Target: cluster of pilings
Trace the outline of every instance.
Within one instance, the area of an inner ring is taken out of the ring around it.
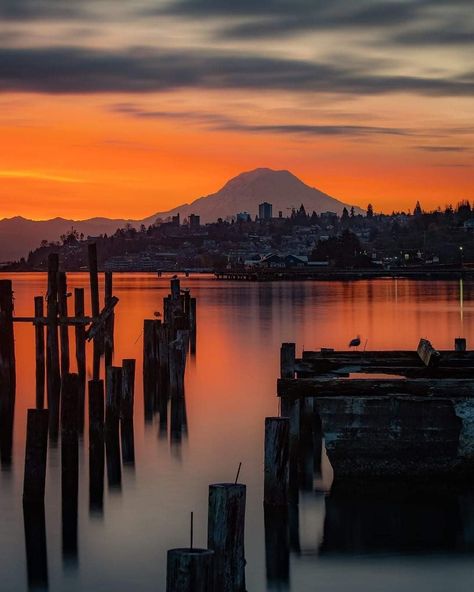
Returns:
[[[246,485],[235,482],[236,483],[221,483],[209,485],[208,512],[208,527],[207,548],[194,548],[193,542],[192,514],[191,516],[190,547],[169,550],[167,557],[167,592],[245,592],[245,564],[244,539],[246,492]]]
[[[103,513],[105,464],[107,468],[107,479],[109,488],[121,487],[121,463],[134,465],[133,408],[134,403],[135,359],[123,360],[122,367],[111,366],[107,368],[106,390],[102,379],[93,379],[88,382],[89,414],[89,506],[91,513]],[[51,415],[49,409],[29,409],[27,417],[27,431],[24,474],[23,501],[29,587],[46,586],[48,578],[44,505],[49,423]],[[78,555],[77,537],[78,523],[79,453],[79,423],[82,391],[80,375],[76,373],[68,373],[62,376],[60,397],[61,403],[60,425],[61,447],[62,550],[65,562],[76,564]]]
[[[166,433],[168,422],[168,402],[171,401],[171,412],[170,429],[172,441],[180,441],[183,432],[186,428],[186,417],[184,399],[184,377],[188,350],[193,355],[196,349],[196,299],[192,297],[189,290],[182,290],[179,278],[171,278],[171,293],[163,299],[163,319],[145,319],[143,331],[143,380],[145,421],[152,421],[154,414],[159,413],[160,431]]]
[[[105,273],[104,308],[100,309],[96,244],[89,244],[89,266],[91,301],[91,316],[85,316],[84,288],[74,289],[74,315],[68,313],[67,274],[59,269],[59,256],[51,253],[48,258],[48,285],[46,299],[42,296],[34,297],[34,317],[14,316],[14,300],[11,280],[0,280],[0,429],[2,466],[11,463],[12,437],[16,380],[14,323],[33,323],[35,339],[36,381],[35,408],[28,409],[23,498],[25,536],[29,587],[47,587],[48,578],[44,502],[48,445],[56,446],[59,438],[61,455],[62,544],[63,561],[75,565],[78,555],[77,538],[79,471],[79,441],[84,430],[86,390],[86,342],[93,339],[93,363],[92,380],[88,381],[89,457],[89,510],[94,514],[103,512],[105,467],[109,488],[121,488],[122,465],[135,465],[133,418],[135,379],[135,359],[123,360],[121,367],[113,366],[114,332],[114,308],[119,299],[112,294],[112,273]],[[68,328],[73,326],[75,335],[76,372],[72,371]],[[104,359],[105,380],[100,377],[102,355]]]

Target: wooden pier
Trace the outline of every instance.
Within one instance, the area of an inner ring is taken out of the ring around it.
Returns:
[[[474,478],[474,351],[464,351],[465,341],[457,339],[455,350],[437,351],[427,340],[421,340],[417,351],[335,351],[328,349],[317,351],[305,351],[298,359],[294,354],[295,344],[283,344],[281,355],[281,377],[278,381],[277,392],[281,400],[282,414],[290,417],[290,466],[292,455],[292,441],[301,446],[304,405],[310,400],[320,421],[327,454],[337,478],[356,477],[423,477],[449,475],[467,478]]]

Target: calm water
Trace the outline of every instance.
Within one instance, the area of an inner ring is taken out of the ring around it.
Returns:
[[[240,460],[243,464],[240,479],[248,485],[246,533],[247,587],[249,592],[272,590],[340,592],[421,591],[471,591],[474,585],[474,505],[471,495],[416,498],[402,504],[386,499],[330,494],[331,468],[323,457],[322,470],[300,494],[299,510],[290,512],[290,556],[286,575],[284,547],[277,562],[271,552],[278,540],[278,528],[267,529],[267,561],[280,570],[281,583],[267,582],[263,495],[263,428],[265,416],[277,414],[276,381],[279,369],[279,348],[282,341],[296,341],[298,350],[325,347],[345,348],[349,339],[360,333],[368,349],[415,348],[421,335],[430,339],[438,348],[451,348],[455,336],[466,336],[469,348],[474,342],[474,285],[449,282],[378,281],[349,283],[282,283],[268,284],[222,283],[206,277],[183,279],[183,286],[191,288],[198,301],[198,336],[196,357],[188,362],[186,377],[186,418],[181,438],[170,439],[156,421],[145,424],[141,381],[143,320],[162,308],[162,296],[168,292],[168,280],[145,274],[116,275],[114,293],[121,299],[117,309],[115,364],[125,358],[136,357],[138,367],[135,412],[135,466],[123,468],[121,489],[109,491],[105,485],[103,514],[89,513],[87,433],[80,445],[80,470],[77,557],[62,557],[60,449],[49,448],[45,507],[48,575],[50,591],[164,591],[166,549],[188,543],[189,511],[195,511],[195,545],[206,546],[207,484],[233,479]],[[3,466],[0,475],[0,590],[5,591],[26,590],[27,582],[22,496],[26,409],[34,405],[34,339],[31,325],[16,325],[16,344],[18,381],[11,468]],[[32,315],[34,295],[45,294],[45,275],[39,274],[14,275],[16,315]],[[69,288],[86,287],[86,275],[69,274]]]

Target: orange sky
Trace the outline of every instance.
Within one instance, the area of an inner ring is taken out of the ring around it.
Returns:
[[[53,16],[44,7],[55,6],[53,0],[44,0],[43,12],[31,14],[31,3],[19,0],[17,14],[0,7],[0,16],[5,18],[6,40],[0,50],[0,112],[0,218],[21,215],[39,220],[56,216],[83,218],[95,216],[142,218],[218,190],[230,177],[257,167],[287,168],[307,183],[346,202],[364,207],[371,201],[377,211],[411,209],[418,198],[425,209],[474,198],[472,86],[464,74],[473,61],[460,39],[441,44],[421,42],[427,26],[443,23],[451,39],[455,24],[442,15],[444,5],[461,20],[463,3],[424,0],[424,12],[406,12],[393,16],[393,23],[368,10],[389,0],[362,0],[368,24],[348,30],[340,10],[336,18],[327,7],[316,14],[315,30],[302,28],[294,16],[314,17],[312,4],[299,0],[291,17],[269,0],[256,13],[252,3],[243,2],[241,16],[226,12],[218,2],[208,0],[208,12],[198,14],[200,26],[195,26],[196,10],[185,0],[158,3],[164,12],[159,23],[166,23],[159,40],[153,32],[157,23],[143,18],[143,11],[151,6],[146,0],[137,3],[136,13],[126,13],[126,3],[114,4],[122,18],[90,19],[111,6],[107,0],[82,5]],[[286,26],[279,41],[264,31],[270,19],[263,9],[267,4],[272,16],[271,27]],[[406,28],[398,19],[409,18],[416,41],[395,41]],[[341,10],[354,10],[354,5],[344,0],[335,1]],[[238,28],[242,22],[254,24],[254,35]],[[380,21],[378,28],[371,25],[377,17]],[[78,27],[87,24],[87,34]]]

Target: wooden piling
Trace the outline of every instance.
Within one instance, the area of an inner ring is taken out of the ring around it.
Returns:
[[[160,397],[167,394],[169,383],[169,333],[167,325],[159,323],[156,328],[157,329],[158,351],[158,376]]]
[[[85,326],[79,323],[75,325],[75,339],[76,351],[77,373],[78,373],[80,382],[85,384],[86,366],[86,347]],[[75,288],[74,293],[74,303],[75,317],[79,319],[83,318],[85,314],[85,307],[84,288]]]
[[[79,379],[79,396],[78,425],[79,433],[82,434],[84,429],[85,403],[86,373],[86,348],[85,325],[80,323],[75,325],[75,341],[76,359],[77,371]],[[75,288],[74,293],[74,306],[75,316],[78,320],[84,318],[85,312],[84,288]]]
[[[134,464],[135,459],[134,446],[133,414],[134,404],[135,361],[135,359],[124,359],[122,363],[122,394],[120,407],[121,437],[122,460],[124,464]]]
[[[208,548],[214,551],[214,589],[223,592],[245,592],[245,564],[244,541],[246,490],[246,486],[242,484],[230,483],[222,483],[209,485],[208,532]]]
[[[79,395],[79,379],[77,374],[65,374],[62,380],[61,399],[61,455],[62,477],[62,485],[63,493],[68,497],[72,495],[77,495],[78,479],[78,417]]]
[[[289,445],[290,423],[289,418],[273,417],[267,417],[265,420],[265,451],[264,474],[264,503],[271,506],[287,506],[289,499]]]
[[[99,292],[98,272],[97,251],[96,243],[90,243],[88,246],[88,259],[90,283],[91,307],[92,317],[97,319],[100,313]],[[93,366],[93,379],[100,379],[100,356],[102,352],[102,341],[99,334],[94,337]]]
[[[59,255],[52,253],[48,257],[48,278],[47,301],[47,349],[46,353],[47,371],[47,383],[48,407],[50,412],[49,423],[50,435],[53,441],[57,439],[59,427],[59,406],[61,386],[59,355],[58,324],[58,281]]]
[[[294,378],[295,370],[296,347],[295,343],[282,343],[280,353],[280,370],[281,378]]]
[[[280,378],[294,378],[295,374],[296,352],[296,343],[282,343],[280,353]],[[281,416],[286,417],[290,416],[290,401],[285,397],[281,397]]]
[[[89,388],[89,507],[91,512],[102,512],[103,506],[104,474],[105,462],[104,433],[104,384],[103,380],[92,380],[88,382]]]
[[[156,321],[144,319],[143,338],[143,383],[144,403],[145,421],[151,421],[153,417],[157,384],[157,366],[158,362],[157,357],[156,330],[155,325]]]
[[[100,312],[99,293],[98,273],[97,250],[96,243],[90,243],[88,246],[88,260],[90,281],[91,303],[92,316],[96,318],[98,317]]]
[[[13,311],[14,309],[12,284],[11,280],[0,280],[0,397],[14,398],[16,381],[15,368],[14,330],[13,325]]]
[[[36,405],[37,409],[44,409],[45,378],[45,353],[44,330],[44,324],[37,322],[35,324],[35,357],[36,369],[35,373],[36,381]],[[38,296],[34,298],[35,318],[44,318],[44,300],[42,296]]]
[[[68,325],[63,321],[59,326],[61,357],[61,374],[63,375],[68,373],[70,368],[69,341]],[[60,319],[66,319],[68,316],[67,291],[67,280],[66,273],[61,270],[58,274],[58,312]]]
[[[112,366],[114,345],[114,336],[115,314],[113,310],[107,320],[105,325],[104,338],[104,347],[105,367]],[[111,271],[105,271],[105,306],[110,305],[113,295],[113,276]]]
[[[190,548],[170,549],[167,554],[167,579],[166,592],[221,592],[214,589],[213,581],[214,569],[214,552],[208,549]]]
[[[26,445],[24,474],[23,501],[26,503],[43,503],[44,499],[47,456],[48,426],[49,411],[44,409],[28,409],[27,416],[27,428]]]
[[[172,278],[170,283],[171,289],[171,299],[177,301],[180,299],[180,292],[181,294],[180,287],[180,282],[179,278]]]
[[[121,483],[120,444],[119,431],[120,409],[120,403],[122,395],[122,368],[112,366],[107,368],[106,393],[105,436],[106,448],[107,470],[108,483],[110,487],[120,487]]]
[[[465,352],[466,350],[466,340],[465,338],[457,337],[459,338],[455,338],[455,351],[461,352]]]

